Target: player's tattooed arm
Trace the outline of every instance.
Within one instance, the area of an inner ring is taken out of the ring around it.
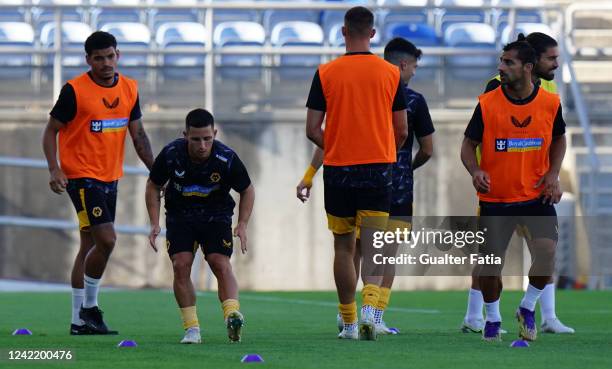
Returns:
[[[154,160],[150,142],[148,137],[144,129],[141,118],[130,122],[129,127],[130,134],[132,138],[134,147],[139,157],[149,170],[151,169]]]

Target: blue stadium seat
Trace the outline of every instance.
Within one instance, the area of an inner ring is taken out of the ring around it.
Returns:
[[[147,73],[145,67],[147,64],[147,52],[150,46],[151,36],[150,32],[147,26],[141,23],[119,22],[114,23],[107,23],[100,29],[112,34],[116,37],[118,44],[120,50],[125,47],[133,49],[142,49],[144,53],[129,53],[123,52],[120,57],[119,66],[126,74],[134,78],[140,78],[146,76]]]
[[[22,22],[0,22],[0,48],[4,46],[13,47],[27,47],[32,48],[34,45],[34,31],[29,24]],[[5,79],[19,79],[28,78],[31,73],[32,58],[31,53],[18,53],[14,54],[0,53],[0,78]]]
[[[3,7],[0,13],[0,22],[26,22],[25,14],[25,10],[26,0],[0,0],[0,4],[7,5],[11,5],[11,7]]]
[[[489,24],[475,23],[456,23],[449,26],[444,35],[444,43],[450,47],[463,47],[476,48],[486,50],[496,50],[496,35],[494,30]],[[485,55],[463,56],[452,56],[447,58],[447,64],[450,68],[452,74],[462,79],[481,79],[491,75],[494,70],[498,57],[494,55],[489,56]]]
[[[458,9],[443,9],[439,14],[437,23],[439,27],[438,30],[440,34],[444,34],[446,30],[451,24],[458,23],[484,23],[486,19],[485,11],[481,7],[486,4],[484,0],[436,0],[435,5],[441,8],[453,6],[462,6],[470,8]]]
[[[320,23],[324,32],[324,34],[329,35],[330,30],[336,25],[343,25],[344,21],[344,17],[345,11],[341,10],[328,10],[321,13],[321,21]]]
[[[273,29],[271,33],[270,40],[272,45],[277,47],[296,46],[310,46],[318,48],[323,47],[324,35],[322,28],[317,23],[298,21],[279,22]],[[318,55],[282,55],[277,59],[280,66],[279,73],[281,77],[290,78],[311,78],[313,71],[321,62],[321,57]]]
[[[504,45],[515,39],[517,37],[512,37],[511,41],[511,36],[512,36],[515,36],[522,32],[525,36],[531,33],[536,32],[540,32],[548,35],[554,37],[553,33],[549,26],[545,24],[539,23],[517,23],[515,30],[515,35],[510,35],[510,26],[505,27],[501,34],[500,41],[502,45]]]
[[[379,30],[386,33],[386,29],[389,24],[398,23],[426,24],[428,21],[428,11],[423,9],[413,8],[400,9],[394,8],[396,9],[379,9],[376,13],[378,17],[378,26]],[[398,5],[424,7],[428,4],[428,0],[378,0],[378,6],[396,6]]]
[[[215,26],[213,37],[214,43],[216,47],[229,48],[239,46],[263,46],[266,38],[265,31],[260,23],[250,22],[225,22]],[[233,54],[229,55],[218,55],[215,63],[221,67],[219,70],[222,77],[255,79],[261,77],[262,55],[252,54]]]
[[[434,28],[426,24],[410,24],[401,22],[403,23],[390,23],[386,29],[385,42],[387,42],[396,37],[402,37],[412,42],[421,46],[436,46],[440,44]]]
[[[517,10],[516,17],[516,23],[546,23],[545,21],[544,14],[536,8],[544,4],[541,0],[492,0],[492,6],[507,6],[511,5],[520,6],[532,7],[532,9]],[[501,34],[508,24],[509,20],[509,13],[505,10],[498,10],[494,13],[493,24],[498,33]]]
[[[319,23],[320,12],[315,10],[268,10],[264,12],[263,19],[263,25],[268,35],[270,35],[275,26],[281,22],[298,21],[315,23]]]
[[[32,22],[34,26],[36,34],[39,35],[41,30],[45,24],[55,21],[55,9],[42,7],[42,5],[50,5],[54,4],[73,5],[77,6],[83,4],[83,0],[36,0],[32,3],[39,5],[39,6],[32,9]],[[81,8],[62,8],[62,21],[84,22],[85,18],[85,11]]]
[[[425,24],[415,24],[393,23],[386,28],[385,42],[387,42],[393,38],[397,37],[401,37],[411,42],[418,47],[430,46],[431,47],[441,46],[440,40],[437,36],[433,27]],[[442,60],[440,56],[424,55],[419,62],[419,67],[436,67],[442,65]]]
[[[137,8],[129,8],[125,9],[113,8],[103,8],[104,5],[139,5],[141,0],[91,0],[92,4],[93,5],[101,6],[92,10],[91,19],[92,24],[96,29],[100,29],[104,24],[114,22],[131,22],[138,23],[144,21],[144,12]]]
[[[62,33],[62,46],[68,48],[78,48],[83,51],[83,45],[86,39],[92,32],[90,26],[86,23],[67,21],[62,23],[61,27]],[[52,23],[46,23],[41,30],[40,39],[41,46],[44,48],[53,48],[55,41],[56,24]],[[86,66],[84,51],[76,53],[64,53],[62,63],[66,66],[77,67]],[[50,55],[46,62],[51,65],[53,61],[53,55]]]
[[[260,22],[260,17],[257,11],[253,10],[245,9],[215,9],[213,15],[213,24],[215,25],[226,22],[242,21],[253,22]],[[223,3],[227,2],[238,1],[239,0],[212,0],[213,3]]]
[[[160,24],[170,22],[198,22],[198,10],[185,8],[181,9],[177,8],[175,9],[155,9],[153,8],[149,10],[149,25],[151,29],[155,31]],[[191,5],[195,5],[201,1],[198,0],[147,0],[147,3],[151,5],[183,5],[187,6]]]
[[[174,48],[203,48],[206,44],[206,30],[202,24],[193,22],[168,22],[160,25],[156,33],[155,39],[159,48],[168,50]],[[163,69],[163,75],[168,78],[179,79],[183,79],[202,78],[205,59],[204,53],[198,54],[191,54],[172,53],[164,55],[162,59]]]

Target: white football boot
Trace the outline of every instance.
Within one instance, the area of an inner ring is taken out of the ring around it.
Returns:
[[[180,342],[182,344],[197,344],[201,343],[201,339],[200,328],[198,327],[193,327],[187,329],[183,338]]]

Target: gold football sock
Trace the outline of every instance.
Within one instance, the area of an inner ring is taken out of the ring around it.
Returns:
[[[186,329],[194,327],[199,327],[199,323],[196,311],[196,306],[189,306],[191,307],[179,308],[181,317],[183,322],[183,328]]]
[[[236,299],[228,299],[222,302],[223,315],[224,313],[224,319],[227,319],[229,315],[233,312],[239,311],[240,307],[240,302]]]
[[[353,302],[349,304],[339,304],[339,310],[342,317],[344,323],[348,324],[352,324],[357,322],[357,307],[356,302]]]
[[[374,308],[377,304],[379,299],[380,293],[380,287],[374,284],[365,284],[362,290],[362,297],[364,306],[368,305]]]
[[[387,308],[390,298],[391,291],[390,289],[385,287],[381,287],[378,301],[374,308],[376,308],[383,311]]]

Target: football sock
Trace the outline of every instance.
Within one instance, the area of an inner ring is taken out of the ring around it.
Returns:
[[[482,292],[478,290],[470,288],[468,296],[468,304],[466,313],[465,320],[478,320],[482,319],[482,315],[483,307],[484,302]]]
[[[183,324],[183,328],[186,330],[190,328],[197,327],[199,327],[199,323],[196,310],[196,306],[189,306],[191,307],[179,308],[181,317]]]
[[[499,299],[491,303],[484,303],[485,307],[486,317],[486,321],[491,322],[501,322],[501,315],[499,309],[499,304],[500,300]]]
[[[543,290],[538,289],[530,284],[529,284],[524,296],[520,304],[520,307],[524,308],[530,311],[534,311],[537,302]]]
[[[101,279],[94,278],[84,275],[85,293],[85,299],[83,303],[83,308],[90,308],[98,305],[98,295],[100,283]]]
[[[542,322],[550,319],[556,319],[555,304],[555,287],[554,283],[550,283],[545,286],[540,297],[540,306],[541,310]]]
[[[85,323],[80,319],[79,314],[80,308],[83,303],[85,295],[85,289],[73,288],[72,291],[72,311],[71,324],[82,326]]]
[[[357,322],[357,309],[356,302],[353,302],[349,304],[339,304],[338,307],[343,320],[344,324],[353,324]]]
[[[365,284],[362,290],[362,300],[364,306],[369,306],[373,308],[377,305],[380,297],[380,287],[374,284]]]
[[[240,307],[239,301],[235,299],[228,299],[222,302],[222,306],[224,317],[224,319],[227,319],[229,315],[233,312],[235,312],[239,311]]]
[[[386,287],[381,287],[379,290],[379,298],[374,310],[374,316],[376,324],[382,324],[382,319],[384,312],[388,305],[390,299],[391,289]]]

